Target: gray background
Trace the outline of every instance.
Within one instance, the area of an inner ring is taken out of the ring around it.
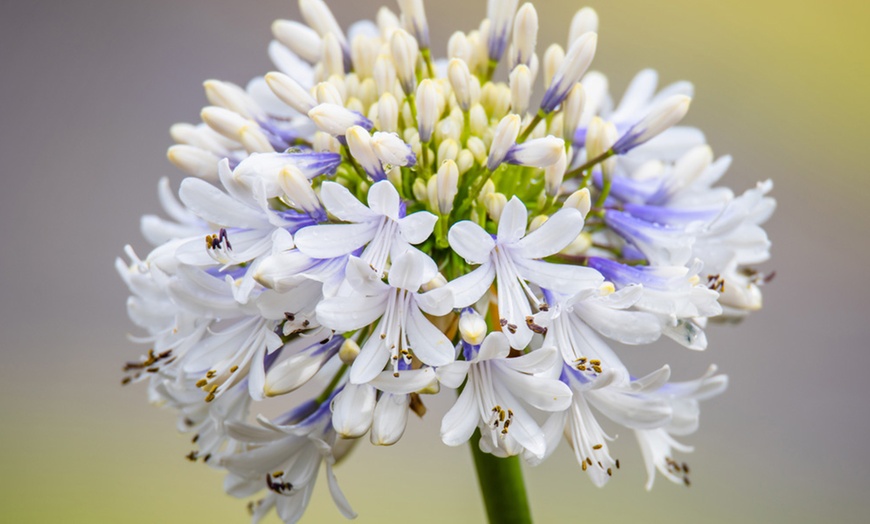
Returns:
[[[184,461],[188,439],[175,433],[173,416],[147,405],[142,387],[120,388],[120,366],[142,350],[124,338],[132,328],[125,314],[126,290],[112,267],[127,242],[144,254],[146,247],[138,232],[138,216],[157,211],[156,181],[169,174],[175,188],[182,177],[164,158],[172,122],[198,120],[204,78],[242,82],[271,69],[265,53],[272,18],[298,18],[293,1],[82,1],[0,2],[0,349],[0,465],[0,513],[7,522],[243,522],[245,504],[222,494],[220,473]],[[709,351],[694,353],[667,345],[629,351],[626,359],[642,371],[669,361],[677,378],[692,378],[714,361],[732,378],[728,393],[704,405],[701,430],[692,437],[693,486],[688,490],[659,478],[651,494],[642,490],[645,477],[633,437],[625,433],[615,445],[624,468],[602,491],[586,480],[566,449],[526,475],[536,516],[542,522],[644,519],[648,522],[863,522],[870,474],[868,356],[866,201],[870,187],[865,164],[870,91],[868,9],[857,2],[652,2],[611,0],[594,4],[602,18],[599,52],[593,67],[607,73],[617,94],[640,67],[657,67],[664,81],[691,79],[698,89],[688,121],[704,129],[715,152],[736,157],[725,183],[741,191],[760,179],[773,177],[779,208],[769,226],[777,278],[765,291],[765,309],[738,326],[712,326]],[[438,442],[437,426],[448,400],[444,394],[423,422],[412,420],[406,437],[394,448],[374,448],[364,441],[337,473],[362,522],[474,522],[483,518],[467,448],[447,448]],[[448,0],[428,5],[436,54],[442,55],[451,30],[473,28],[486,11],[483,2]],[[539,53],[552,41],[563,42],[577,3],[537,2],[542,28]],[[307,516],[307,521],[342,521],[321,484]],[[377,6],[331,1],[342,25],[375,13]]]

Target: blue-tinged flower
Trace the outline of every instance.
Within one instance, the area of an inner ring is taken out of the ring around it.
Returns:
[[[508,359],[511,348],[506,337],[502,333],[493,332],[477,347],[471,348],[468,360],[454,362],[438,369],[437,373],[440,383],[455,389],[465,381],[465,385],[456,402],[443,418],[441,426],[441,439],[448,445],[455,446],[467,442],[476,428],[481,427],[481,448],[498,456],[511,456],[526,451],[541,458],[546,450],[546,437],[530,412],[537,410],[547,412],[564,411],[570,403],[572,393],[566,385],[548,375],[551,370],[559,367],[559,355],[553,347],[538,349],[528,354]]]

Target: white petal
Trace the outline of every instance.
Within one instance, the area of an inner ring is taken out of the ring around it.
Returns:
[[[468,262],[474,264],[482,264],[488,260],[491,252],[495,246],[495,242],[491,236],[478,225],[470,221],[460,221],[452,226],[448,233],[448,241],[451,247],[454,251]]]
[[[477,425],[479,417],[475,402],[475,388],[473,383],[469,380],[456,402],[446,414],[442,420],[440,433],[443,442],[449,446],[457,446],[466,443],[472,435]]]
[[[339,332],[343,332],[355,330],[370,324],[383,315],[387,304],[387,294],[370,297],[355,296],[349,297],[336,297],[325,299],[318,304],[316,309],[318,321],[323,325]]]
[[[429,257],[416,249],[405,251],[394,260],[388,276],[388,280],[391,286],[415,292],[427,281],[424,274],[424,269],[425,259]]]
[[[355,360],[351,368],[350,375],[350,379],[351,383],[358,384],[366,383],[375,378],[384,368],[390,358],[390,353],[382,339],[376,335],[371,335],[361,349],[360,353]]]
[[[400,371],[397,378],[392,370],[383,371],[368,383],[382,391],[398,395],[404,395],[416,392],[433,387],[436,382],[436,374],[434,369],[430,367]]]
[[[469,369],[470,363],[465,361],[456,361],[447,365],[439,367],[436,371],[436,375],[440,383],[450,388],[455,389],[459,387],[465,379]]]
[[[536,260],[522,259],[514,256],[513,260],[521,277],[526,280],[549,290],[567,294],[573,294],[589,288],[598,286],[605,280],[596,270],[587,267],[562,264],[555,264]]]
[[[532,259],[544,258],[560,251],[576,239],[583,227],[583,216],[579,211],[573,208],[564,208],[555,213],[538,228],[517,242],[513,248],[520,257]]]
[[[511,244],[518,241],[525,235],[528,218],[528,212],[523,202],[515,196],[505,205],[499,220],[497,237],[499,244]]]
[[[390,291],[390,287],[383,282],[376,271],[372,269],[370,265],[361,259],[356,257],[349,257],[345,272],[345,277],[352,288],[360,294],[368,296],[382,295]]]
[[[454,297],[451,289],[446,286],[443,286],[415,296],[415,300],[420,309],[432,315],[439,316],[445,315],[453,309]]]
[[[296,233],[295,239],[298,249],[310,257],[322,259],[339,257],[350,253],[360,248],[373,239],[377,230],[378,222],[365,222],[361,223],[341,224],[326,224],[307,227],[300,230]]]
[[[490,263],[484,263],[476,269],[471,272],[451,281],[444,287],[449,289],[452,293],[454,301],[453,306],[456,308],[466,307],[478,301],[489,289],[495,277],[496,273],[494,264]]]
[[[439,218],[430,212],[420,211],[406,216],[398,221],[400,232],[404,240],[411,244],[419,244],[426,240],[431,234],[438,219]]]
[[[536,408],[546,411],[563,411],[570,407],[572,396],[571,389],[564,383],[558,380],[524,374],[507,369],[503,369],[499,372],[499,377],[507,387],[524,401]],[[510,429],[513,430],[513,424]]]
[[[506,336],[502,333],[497,331],[491,333],[486,337],[481,346],[477,356],[472,362],[478,362],[495,359],[506,359],[511,349]]]
[[[353,196],[348,189],[337,183],[329,181],[325,181],[321,186],[320,193],[320,198],[324,206],[329,213],[343,221],[348,222],[365,222],[378,219],[378,215],[367,207]]]
[[[446,336],[428,320],[416,306],[411,306],[407,317],[406,332],[415,356],[421,361],[432,366],[442,366],[454,361],[454,346]]]
[[[368,201],[370,209],[377,214],[386,216],[394,220],[399,220],[399,209],[400,199],[397,191],[390,181],[385,180],[373,184],[369,190],[368,195]]]
[[[188,178],[182,181],[179,190],[179,196],[183,203],[197,216],[207,221],[220,225],[254,229],[269,227],[269,223],[264,214],[239,202],[226,194],[216,187],[202,180],[194,178]]]
[[[502,364],[516,371],[531,374],[537,374],[550,371],[555,366],[561,366],[561,360],[558,351],[553,347],[545,347],[530,352],[521,356],[504,360]]]

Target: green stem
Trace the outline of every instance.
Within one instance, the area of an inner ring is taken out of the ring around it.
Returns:
[[[531,524],[532,520],[520,464],[519,457],[499,458],[483,452],[479,448],[480,432],[478,428],[469,441],[488,518],[489,524]]]
[[[542,120],[546,115],[546,114],[539,110],[537,114],[533,118],[531,122],[526,127],[518,138],[516,143],[521,143],[525,141],[534,129]]]
[[[615,154],[614,149],[609,149],[600,155],[586,162],[586,163],[571,171],[566,173],[564,177],[565,180],[569,179],[591,168],[597,164],[609,158]]]

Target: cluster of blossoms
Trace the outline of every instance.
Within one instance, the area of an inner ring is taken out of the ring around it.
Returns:
[[[358,22],[344,32],[322,0],[299,0],[304,23],[276,20],[269,52],[278,70],[252,80],[245,88],[213,79],[204,84],[210,105],[202,110],[203,124],[173,126],[169,160],[188,173],[175,198],[166,179],[160,182],[160,199],[170,219],[143,217],[142,232],[155,247],[143,260],[127,247],[128,261],[116,265],[132,294],[127,303],[131,320],[147,332],[148,355],[127,365],[125,382],[148,381],[150,399],[180,412],[179,429],[192,433],[196,449],[187,457],[227,470],[225,491],[241,498],[266,493],[250,506],[255,522],[274,507],[286,523],[301,518],[323,463],[331,492],[342,514],[355,516],[333,476],[333,467],[366,432],[374,445],[390,445],[400,440],[411,412],[423,416],[426,397],[446,388],[460,392],[441,422],[441,440],[453,447],[474,438],[483,452],[541,463],[565,436],[581,468],[596,485],[603,485],[619,466],[600,420],[605,419],[636,434],[652,484],[656,469],[671,481],[688,483],[688,468],[671,455],[691,449],[674,439],[698,428],[698,402],[723,391],[727,379],[711,370],[696,380],[671,383],[668,365],[642,378],[630,374],[609,343],[648,344],[664,336],[692,350],[705,349],[708,317],[736,318],[760,307],[763,276],[750,267],[769,257],[769,243],[761,225],[773,211],[769,180],[739,195],[717,184],[731,159],[715,159],[700,130],[676,126],[688,110],[692,86],[682,81],[657,91],[655,71],[640,72],[617,104],[611,100],[605,75],[588,70],[596,50],[598,17],[587,7],[574,16],[566,48],[553,44],[538,57],[536,8],[513,0],[490,0],[486,19],[473,31],[452,34],[445,59],[433,59],[422,0],[399,0],[400,15],[381,7],[374,22]],[[539,106],[531,105],[532,86],[539,77],[546,88]],[[492,80],[500,63],[506,68],[508,82]]]

